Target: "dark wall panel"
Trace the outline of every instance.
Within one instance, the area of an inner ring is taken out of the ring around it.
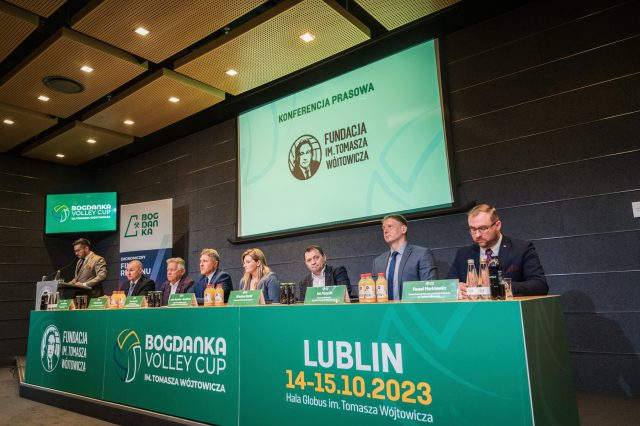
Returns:
[[[640,89],[640,62],[637,54],[640,43],[640,28],[637,24],[640,1],[587,1],[545,2],[539,1],[446,37],[441,44],[451,110],[453,143],[462,200],[488,201],[500,209],[505,234],[534,241],[548,277],[551,293],[562,294],[577,389],[587,391],[640,396],[639,334],[638,281],[640,274],[640,219],[632,217],[631,202],[640,200],[640,179],[636,170],[640,160],[640,129],[638,93]]]
[[[88,174],[83,171],[30,160],[0,156],[0,357],[26,353],[26,337],[28,333],[28,319],[30,310],[34,307],[35,291],[35,282],[68,262],[73,256],[69,238],[48,237],[43,234],[44,223],[45,195],[49,193],[72,192],[86,188],[85,184],[76,182],[87,182]]]

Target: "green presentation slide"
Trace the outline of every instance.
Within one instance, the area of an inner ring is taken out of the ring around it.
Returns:
[[[355,221],[376,217],[392,212],[412,212],[452,206],[453,201],[443,121],[435,41],[428,41],[297,93],[239,115],[239,213],[238,236],[246,237]]]
[[[115,231],[117,227],[117,192],[112,192],[98,193],[60,194],[51,194],[46,196],[45,225],[45,234],[88,232]]]

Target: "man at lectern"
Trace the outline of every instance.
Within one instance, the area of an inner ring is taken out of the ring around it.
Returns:
[[[99,297],[104,294],[102,282],[107,278],[107,267],[105,259],[91,251],[91,244],[89,240],[85,238],[81,238],[73,242],[74,253],[79,259],[76,265],[74,278],[69,282],[78,286],[86,286],[91,288],[89,295],[92,298]],[[78,287],[80,290],[82,287]]]

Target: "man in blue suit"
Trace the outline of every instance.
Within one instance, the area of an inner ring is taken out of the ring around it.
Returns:
[[[416,281],[433,280],[437,278],[437,268],[432,252],[427,248],[409,244],[407,238],[408,225],[407,221],[402,215],[392,214],[384,217],[382,221],[382,228],[385,241],[391,249],[374,259],[373,268],[374,280],[378,273],[384,273],[389,285],[389,300],[400,300],[402,296],[403,282],[408,281]]]
[[[224,291],[224,299],[225,303],[228,301],[229,295],[232,290],[232,284],[230,275],[219,268],[220,257],[216,249],[204,248],[201,253],[199,266],[200,268],[201,277],[191,288],[188,292],[195,293],[198,303],[203,305],[204,301],[204,291],[207,284],[213,284],[214,287],[221,283]]]
[[[473,259],[477,269],[479,265],[480,256],[490,259],[492,255],[497,255],[503,266],[503,277],[512,279],[512,287],[514,296],[547,295],[548,289],[545,274],[534,246],[531,242],[513,239],[501,234],[501,222],[495,208],[488,204],[479,204],[469,211],[468,216],[469,232],[475,244],[459,249],[448,275],[452,279],[458,279],[461,297],[466,298],[466,287],[467,259]]]

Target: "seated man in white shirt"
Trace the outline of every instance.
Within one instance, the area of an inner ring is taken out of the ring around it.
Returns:
[[[334,268],[326,263],[327,261],[326,255],[321,247],[316,245],[311,245],[305,249],[304,256],[305,264],[310,273],[308,274],[296,284],[296,295],[298,300],[304,300],[306,293],[306,289],[310,287],[318,287],[342,285],[346,285],[347,294],[351,293],[351,286],[348,274],[345,267],[341,266]]]
[[[185,262],[182,258],[178,257],[174,258],[167,259],[167,280],[163,283],[161,288],[162,294],[162,305],[167,306],[170,295],[175,294],[183,294],[188,292],[190,288],[194,285],[194,281],[190,277],[186,275]]]

